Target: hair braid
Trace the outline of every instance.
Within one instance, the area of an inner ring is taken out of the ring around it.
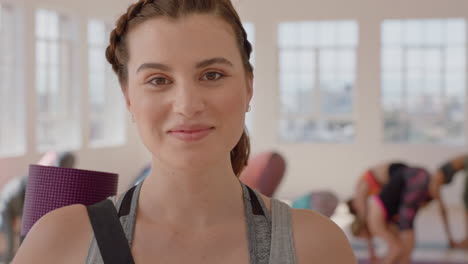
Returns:
[[[127,58],[122,58],[125,53],[120,50],[121,44],[120,46],[121,41],[125,41],[124,36],[126,35],[129,22],[133,19],[138,16],[144,6],[148,4],[153,2],[153,0],[141,0],[129,6],[126,13],[120,16],[116,23],[115,29],[111,32],[110,36],[109,45],[106,50],[106,58],[108,62],[112,65],[113,71],[118,75],[120,83],[125,79],[127,74],[125,69],[125,65],[121,61]]]

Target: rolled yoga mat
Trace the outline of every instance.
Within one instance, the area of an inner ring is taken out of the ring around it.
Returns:
[[[298,198],[293,202],[292,207],[298,209],[308,209],[316,211],[330,218],[334,213],[338,205],[339,201],[337,196],[333,192],[329,191],[312,191]]]
[[[36,221],[44,215],[53,210],[66,206],[76,204],[90,205],[103,200],[110,196],[116,195],[118,184],[118,174],[104,172],[84,170],[69,168],[56,167],[36,165],[30,165],[22,220],[21,236],[22,240],[27,234]]]

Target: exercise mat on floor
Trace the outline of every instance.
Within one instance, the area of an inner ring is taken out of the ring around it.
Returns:
[[[465,264],[468,262],[466,261],[462,262],[458,261],[452,261],[443,260],[439,261],[413,261],[410,263],[415,264]],[[361,264],[368,264],[371,263],[367,260],[364,260],[360,259],[358,263]]]

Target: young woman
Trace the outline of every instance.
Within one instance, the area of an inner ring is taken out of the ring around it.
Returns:
[[[348,202],[348,206],[351,212],[355,217],[351,226],[352,234],[359,237],[366,239],[369,253],[369,258],[373,264],[377,261],[377,256],[376,256],[371,235],[366,224],[368,207],[368,201],[369,197],[379,194],[384,186],[389,182],[391,178],[399,174],[401,170],[407,168],[406,164],[399,162],[391,162],[389,163],[382,163],[374,166],[365,171],[358,181],[355,188],[353,196]]]
[[[415,241],[414,228],[414,220],[419,209],[426,203],[432,199],[429,190],[429,184],[431,175],[426,170],[421,168],[407,167],[389,179],[389,182],[384,186],[379,194],[372,197],[368,201],[367,224],[369,228],[370,235],[382,238],[387,243],[387,254],[382,260],[381,264],[392,264],[396,263],[405,264],[409,264]],[[396,224],[398,228],[394,230],[392,223]]]
[[[268,263],[272,264],[299,263],[356,263],[350,246],[342,231],[326,218],[307,210],[294,210],[277,200],[260,195],[240,183],[238,177],[249,155],[249,140],[244,129],[244,120],[252,96],[253,71],[248,59],[252,49],[238,16],[229,0],[141,0],[129,7],[128,11],[120,17],[112,34],[106,56],[118,76],[127,107],[131,114],[144,144],[152,154],[152,170],[144,182],[125,194],[115,198],[122,231],[128,241],[113,240],[102,243],[101,237],[95,242],[95,234],[107,233],[108,225],[92,226],[86,207],[78,205],[63,208],[50,213],[37,222],[26,238],[12,263],[102,263],[102,252],[112,252],[109,257],[121,254],[126,244],[131,253],[111,263],[236,263]]]
[[[465,238],[459,242],[455,242],[451,233],[448,221],[448,217],[446,211],[446,207],[444,203],[440,193],[443,186],[449,184],[453,181],[454,175],[463,170],[467,171],[468,155],[460,155],[450,160],[445,163],[438,169],[434,175],[430,185],[430,189],[431,193],[434,198],[438,203],[445,230],[448,240],[450,247],[455,248],[461,248],[468,249],[468,178],[466,178],[464,187],[463,198],[464,203],[465,207],[465,217],[466,229]]]
[[[381,190],[383,185],[387,183],[392,176],[398,174],[400,170],[407,167],[407,165],[403,163],[399,162],[393,162],[389,163],[384,163],[376,165],[369,169],[365,171],[358,181],[356,185],[354,193],[349,204],[349,205],[360,219],[366,219],[367,207],[367,201],[370,196],[378,194]]]

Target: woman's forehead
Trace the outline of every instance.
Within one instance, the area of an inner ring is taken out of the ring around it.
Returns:
[[[130,58],[129,64],[136,63],[140,63],[144,60],[156,60],[162,62],[169,63],[174,60],[181,61],[199,60],[203,58],[225,57],[237,64],[241,59],[240,54],[233,31],[230,25],[219,17],[212,15],[191,15],[175,20],[164,17],[152,19],[146,21],[132,29],[127,38]]]

